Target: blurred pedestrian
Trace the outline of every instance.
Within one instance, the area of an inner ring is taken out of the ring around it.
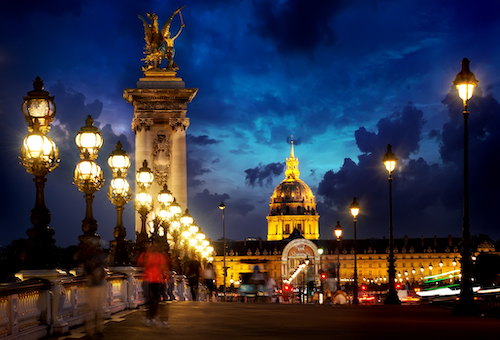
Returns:
[[[197,301],[198,295],[198,289],[200,273],[201,266],[196,256],[195,257],[189,260],[188,263],[186,272],[187,274],[188,279],[188,283],[190,287],[191,297],[192,297],[192,301]]]
[[[165,279],[166,281],[168,271],[170,271],[170,264],[166,255],[163,251],[160,244],[155,242],[149,246],[145,253],[141,254],[139,258],[139,265],[143,267],[143,282],[146,282],[147,296],[146,326],[159,325],[169,329],[168,318],[168,308],[166,315],[166,320],[162,322],[158,319],[158,305],[162,298],[163,294],[162,289],[165,289]]]
[[[215,278],[215,272],[213,268],[213,264],[211,263],[207,263],[203,272],[203,276],[207,290],[207,301],[211,301],[213,300],[214,288],[214,284],[213,282]]]
[[[90,236],[83,241],[80,249],[76,255],[78,261],[82,264],[84,273],[87,278],[87,289],[89,308],[85,320],[85,325],[87,333],[90,337],[103,336],[104,305],[106,281],[106,272],[105,268],[106,254],[101,248],[100,237],[96,236]]]

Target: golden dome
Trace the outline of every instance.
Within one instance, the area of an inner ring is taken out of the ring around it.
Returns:
[[[315,198],[310,187],[306,183],[299,179],[285,179],[276,187],[271,198],[271,204],[276,203],[308,203],[315,204]]]

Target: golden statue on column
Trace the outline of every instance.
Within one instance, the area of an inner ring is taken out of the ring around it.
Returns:
[[[185,27],[182,16],[181,11],[185,6],[181,6],[171,15],[164,25],[161,31],[159,31],[158,16],[154,13],[152,14],[148,12],[147,17],[152,23],[148,23],[141,15],[137,16],[142,20],[145,31],[145,38],[146,44],[144,53],[147,57],[140,59],[147,64],[141,68],[143,72],[151,70],[160,70],[160,65],[163,59],[167,58],[167,66],[164,70],[171,71],[175,71],[179,69],[173,58],[175,54],[174,42],[181,33],[183,28]],[[170,28],[172,20],[178,13],[181,24],[177,32],[174,36],[171,36]]]

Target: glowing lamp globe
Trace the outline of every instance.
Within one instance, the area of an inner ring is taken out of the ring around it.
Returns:
[[[112,179],[110,184],[112,189],[113,193],[118,196],[127,196],[127,195],[130,191],[130,187],[127,180],[123,178],[119,177]]]
[[[116,149],[112,152],[108,159],[108,164],[114,175],[115,175],[120,171],[122,176],[126,177],[127,172],[131,164],[130,158],[126,152],[122,149],[122,145],[119,140],[116,145]]]
[[[334,233],[338,240],[342,235],[342,231],[343,233],[342,227],[340,225],[339,221],[337,221],[337,224],[334,229]]]
[[[473,92],[476,85],[477,85],[478,81],[475,77],[475,75],[471,72],[469,68],[470,62],[467,58],[464,58],[461,63],[462,65],[462,69],[457,75],[453,83],[456,87],[459,93],[459,97],[465,102],[466,102],[473,96]]]
[[[164,184],[163,188],[160,192],[157,197],[158,202],[164,207],[166,207],[171,204],[174,200],[174,196],[173,195],[168,189],[167,184]]]
[[[398,159],[391,149],[392,147],[389,143],[387,146],[387,151],[384,155],[382,160],[389,174],[393,172],[396,166],[396,163]]]
[[[357,198],[355,197],[353,198],[353,202],[350,206],[350,211],[353,217],[356,218],[359,213],[360,208],[359,207],[359,203],[358,205]]]
[[[33,131],[33,126],[37,121],[40,126],[40,131],[45,135],[50,129],[50,124],[53,120],[56,112],[56,108],[53,101],[54,97],[49,95],[49,92],[43,90],[44,86],[43,82],[38,75],[33,83],[34,90],[29,92],[27,96],[23,98],[22,111],[25,118],[29,125],[29,132]]]
[[[84,159],[84,152],[87,151],[91,160],[96,159],[99,151],[103,144],[103,139],[97,127],[93,127],[93,120],[89,114],[86,120],[86,125],[80,129],[75,138],[75,142],[81,154],[81,158]]]
[[[178,216],[182,213],[182,209],[178,203],[177,203],[174,198],[174,201],[170,204],[169,209],[170,212],[174,218]]]
[[[194,224],[194,218],[189,214],[189,210],[187,209],[186,209],[185,213],[181,216],[180,221],[184,226],[190,226],[193,222]]]
[[[153,182],[154,180],[154,176],[151,170],[150,168],[149,170],[148,164],[146,160],[144,160],[142,168],[139,169],[136,174],[136,181],[139,186],[143,189],[145,190],[149,188]]]
[[[147,208],[151,208],[152,206],[152,196],[145,192],[141,192],[137,194],[136,195],[136,202],[139,206]]]

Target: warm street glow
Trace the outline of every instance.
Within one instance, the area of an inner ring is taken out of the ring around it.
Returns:
[[[117,178],[112,179],[110,184],[114,194],[117,195],[121,196],[125,196],[129,193],[130,187],[127,180],[123,178],[119,177]]]

